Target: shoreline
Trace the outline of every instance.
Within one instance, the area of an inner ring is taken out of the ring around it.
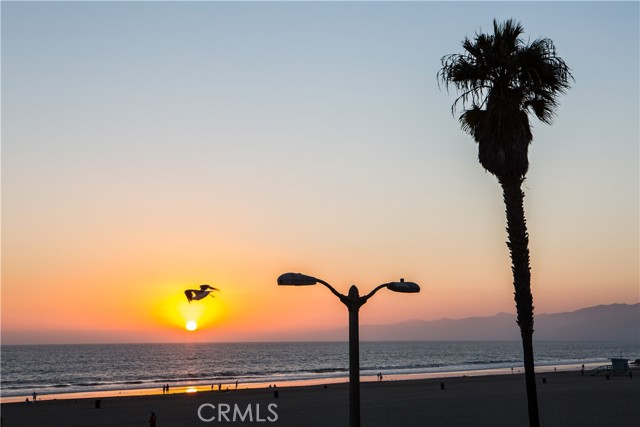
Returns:
[[[185,384],[171,385],[169,395],[202,393],[207,392],[230,392],[239,390],[268,389],[273,383],[279,388],[305,387],[348,383],[348,372],[340,376],[266,382],[262,381],[239,383],[238,388],[235,388],[235,381],[212,384]],[[391,382],[434,379],[523,374],[524,368],[520,366],[511,368],[492,368],[472,370],[462,370],[431,372],[392,374],[383,374],[383,381]],[[82,391],[75,391],[56,393],[39,393],[37,389],[37,401],[88,399],[119,397],[146,396],[164,395],[161,387],[134,388]],[[556,372],[580,371],[581,364],[565,364],[563,365],[536,365],[536,374]],[[26,398],[31,400],[31,393],[13,396],[0,396],[0,404],[11,403],[24,403]],[[378,382],[377,375],[361,375],[360,383]],[[585,369],[589,370],[602,365],[602,363],[584,363]],[[218,384],[222,384],[222,390],[218,390]]]
[[[2,403],[2,424],[9,427],[114,427],[147,425],[151,411],[157,415],[159,425],[163,427],[202,427],[208,425],[236,425],[249,426],[255,423],[277,427],[332,427],[349,424],[348,384],[341,382],[327,386],[306,386],[278,387],[278,394],[273,389],[249,388],[220,392],[172,393],[168,395],[145,395],[96,399],[55,399],[34,403]],[[362,383],[362,425],[373,427],[401,426],[406,427],[508,427],[528,425],[524,374],[509,375],[502,374],[404,380],[367,381]],[[640,396],[640,372],[634,367],[634,379],[627,376],[581,376],[579,371],[552,371],[536,376],[541,423],[548,426],[569,427],[599,427],[610,425],[630,426],[640,424],[640,410],[636,404]]]

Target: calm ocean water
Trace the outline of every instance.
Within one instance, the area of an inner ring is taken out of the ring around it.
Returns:
[[[348,373],[348,344],[343,342],[322,342],[318,343],[229,343],[195,344],[116,344],[94,345],[22,345],[1,347],[1,378],[0,393],[2,397],[30,395],[34,390],[40,394],[152,388],[160,388],[164,383],[174,386],[195,386],[237,381],[243,383],[256,382],[275,383],[294,380],[345,377]],[[373,375],[381,371],[389,375],[521,367],[521,344],[517,342],[361,342],[361,375]],[[609,358],[622,356],[634,359],[640,357],[640,343],[634,342],[537,342],[535,349],[538,366],[591,363],[607,363]]]

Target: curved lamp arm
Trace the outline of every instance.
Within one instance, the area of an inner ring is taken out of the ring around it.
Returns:
[[[388,286],[388,284],[381,284],[375,288],[365,296],[361,297],[361,303],[363,304],[370,298],[379,290]]]
[[[416,293],[420,292],[420,286],[413,282],[406,282],[401,278],[399,282],[393,282],[382,284],[373,289],[370,293],[363,297],[361,297],[361,303],[363,304],[379,290],[386,287],[388,289],[395,292],[408,293]]]
[[[393,282],[382,284],[374,288],[371,292],[364,296],[360,296],[356,285],[351,286],[348,295],[341,294],[327,282],[312,276],[305,275],[300,273],[293,273],[289,272],[279,276],[277,281],[278,285],[291,286],[303,286],[314,285],[318,283],[322,284],[336,296],[348,307],[350,311],[355,311],[377,292],[381,289],[385,287],[391,291],[405,293],[413,293],[420,292],[420,286],[413,282],[406,282],[401,278],[399,282]]]
[[[328,283],[320,279],[316,279],[317,283],[319,283],[325,286],[326,287],[344,303],[347,298],[348,297],[340,293]]]

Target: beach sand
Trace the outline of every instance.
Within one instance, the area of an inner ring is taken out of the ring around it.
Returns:
[[[67,399],[45,400],[34,403],[5,403],[1,405],[2,427],[22,426],[29,427],[108,427],[149,426],[148,420],[152,410],[157,415],[157,427],[249,426],[254,425],[285,427],[349,426],[348,383],[327,386],[287,387],[278,389],[278,398],[274,397],[274,390],[269,388],[156,395],[100,398],[100,407],[96,409],[96,399]],[[523,374],[445,378],[417,380],[370,382],[361,384],[362,422],[363,427],[393,426],[466,427],[507,427],[528,426],[526,395]],[[581,376],[579,372],[564,372],[537,374],[541,425],[545,427],[602,427],[607,426],[634,427],[640,425],[640,371],[634,370],[634,379],[624,376]],[[228,409],[228,420],[219,419],[218,409]],[[217,418],[208,422],[202,421],[197,414],[200,407],[204,419]],[[234,407],[240,411],[233,422]],[[248,407],[254,421],[249,421]]]

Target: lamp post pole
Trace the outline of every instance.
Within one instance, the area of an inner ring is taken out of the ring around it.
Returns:
[[[360,427],[361,423],[360,400],[359,343],[359,310],[362,305],[379,290],[385,287],[395,292],[412,293],[420,292],[420,287],[416,284],[412,282],[404,282],[404,279],[400,279],[400,282],[393,282],[380,285],[364,296],[360,296],[358,288],[354,285],[350,287],[348,295],[344,295],[335,290],[329,283],[311,276],[307,276],[299,273],[285,273],[278,278],[278,284],[282,285],[305,286],[320,283],[327,287],[347,307],[349,314],[349,387],[350,427]]]
[[[356,286],[351,285],[347,299],[349,303],[345,302],[349,311],[349,375],[350,427],[359,427],[361,424],[360,401],[360,383],[359,360],[359,311],[360,307],[364,302],[360,303],[360,299],[359,292]]]

